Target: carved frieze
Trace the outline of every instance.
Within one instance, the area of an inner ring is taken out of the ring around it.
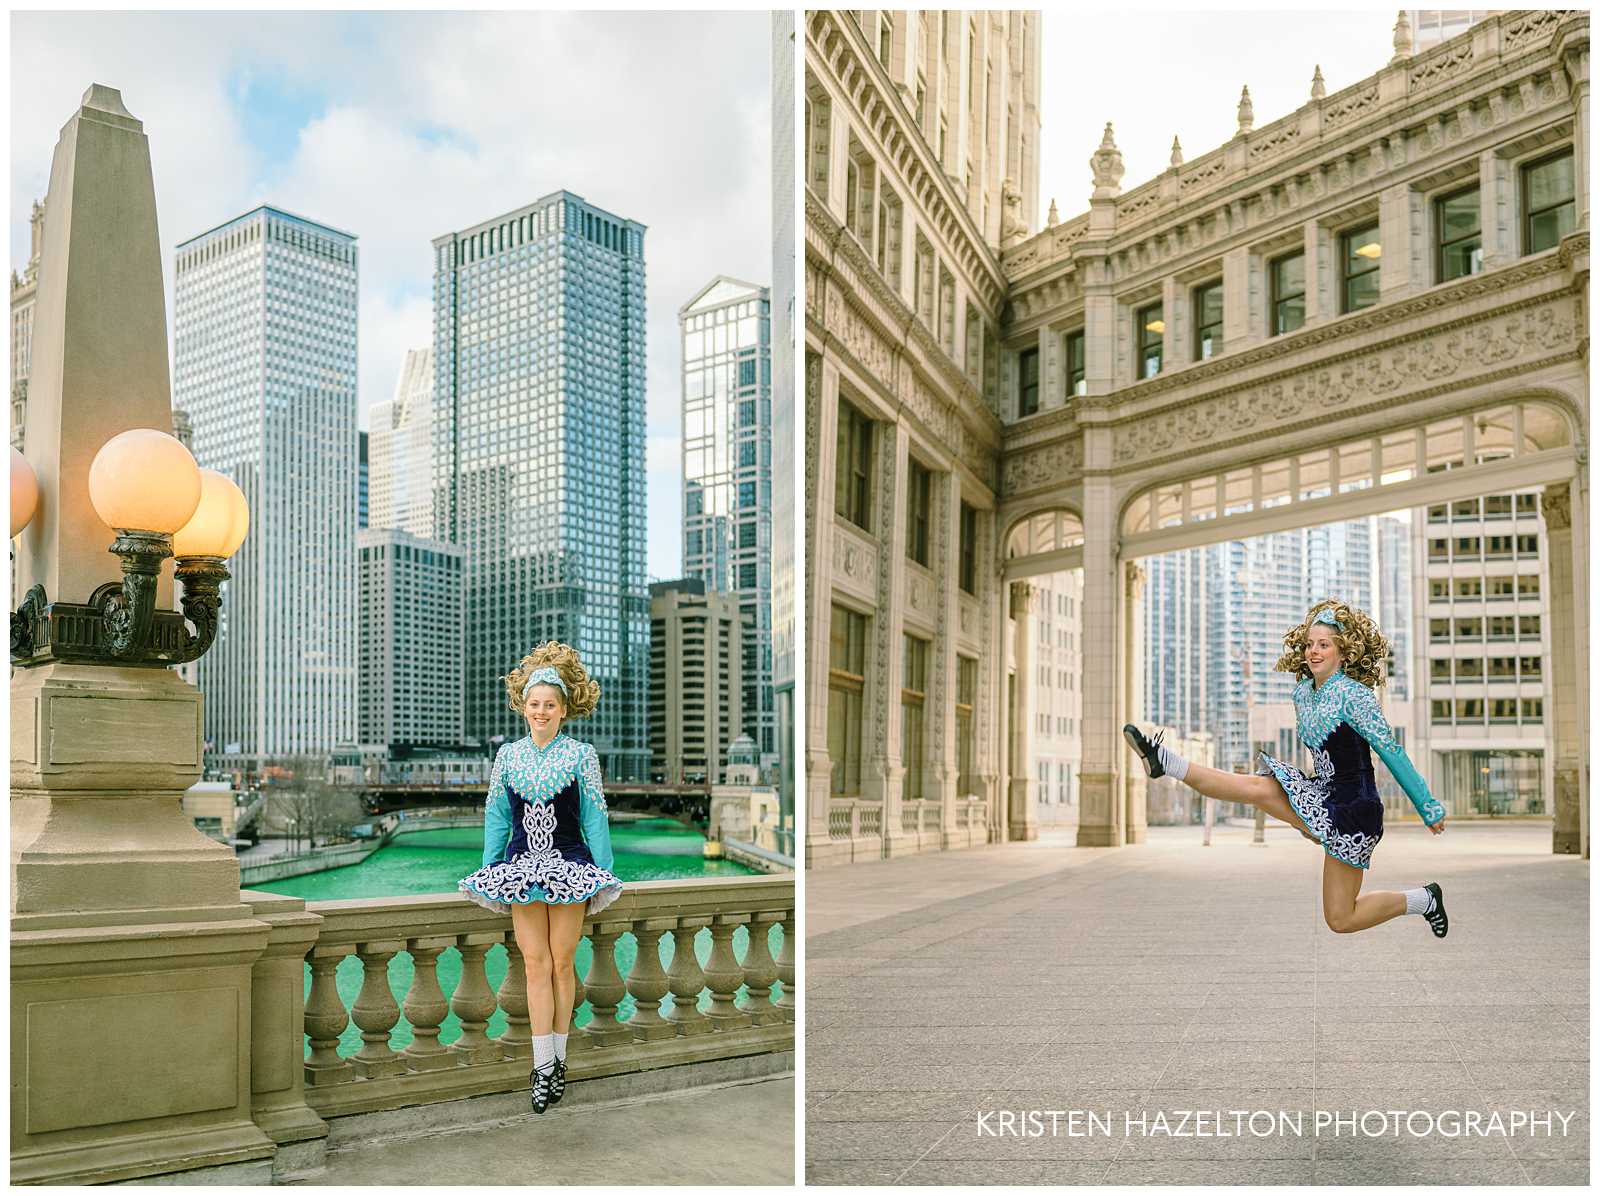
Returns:
[[[1003,495],[1008,498],[1038,489],[1068,484],[1077,481],[1082,471],[1082,437],[1042,445],[1034,449],[1011,453],[1004,458]]]
[[[877,545],[868,538],[841,526],[835,528],[833,543],[833,581],[836,586],[848,590],[864,600],[871,602],[877,599],[879,556]]]
[[[1411,391],[1425,390],[1447,380],[1471,381],[1474,373],[1492,374],[1509,363],[1531,364],[1530,359],[1573,348],[1580,329],[1568,303],[1551,303],[1448,329],[1368,353],[1353,355],[1337,363],[1196,402],[1163,414],[1146,416],[1115,426],[1113,460],[1116,465],[1145,464],[1192,451],[1194,447],[1266,430],[1271,426],[1402,396]]]

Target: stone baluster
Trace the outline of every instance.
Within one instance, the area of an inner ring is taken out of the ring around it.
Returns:
[[[705,976],[698,962],[694,941],[699,929],[712,923],[711,915],[682,917],[673,928],[674,950],[669,976],[673,1005],[666,1019],[675,1025],[680,1034],[692,1035],[712,1032],[713,1024],[698,1008],[699,995],[706,985]]]
[[[737,927],[749,920],[749,914],[716,914],[711,924],[712,948],[704,972],[712,994],[709,1016],[715,1029],[726,1030],[750,1024],[750,1017],[736,1005],[736,997],[744,981],[744,974],[733,951],[732,940]]]
[[[486,1026],[495,1009],[495,997],[488,984],[484,959],[491,945],[502,940],[502,931],[463,933],[455,936],[462,963],[461,978],[450,1000],[451,1009],[460,1021],[461,1035],[450,1047],[458,1061],[467,1064],[495,1062],[501,1058],[501,1046],[487,1037]]]
[[[771,953],[769,940],[772,926],[782,920],[782,911],[764,911],[751,915],[748,944],[742,966],[746,992],[739,1006],[750,1018],[752,1024],[759,1026],[783,1021],[783,1013],[773,1006],[771,990],[778,977],[777,965]]]
[[[626,980],[626,990],[634,998],[635,1008],[627,1024],[635,1040],[650,1041],[673,1038],[676,1033],[676,1027],[661,1016],[660,1003],[670,990],[667,975],[661,963],[661,941],[663,933],[675,927],[675,918],[666,917],[636,921],[631,925],[637,947],[635,960]]]
[[[796,966],[794,941],[795,933],[795,910],[786,910],[783,916],[783,941],[777,961],[776,968],[781,988],[780,995],[775,1004],[777,1008],[783,1011],[784,1021],[795,1022],[796,1014],[795,992]]]
[[[507,931],[505,941],[505,947],[508,963],[506,975],[497,993],[500,1008],[507,1013],[507,1027],[497,1039],[504,1055],[516,1059],[531,1058],[531,1034],[526,979],[525,959],[516,943],[514,933]]]
[[[341,960],[355,952],[354,945],[346,945],[314,946],[309,953],[308,959],[312,974],[311,992],[306,1002],[304,1017],[305,1031],[310,1041],[311,1053],[305,1064],[305,1082],[314,1088],[351,1081],[355,1073],[349,1062],[340,1058],[337,1050],[340,1038],[349,1023],[348,1014],[337,991],[336,972]]]
[[[352,1061],[357,1076],[370,1079],[403,1073],[406,1069],[405,1060],[390,1047],[389,1042],[393,1029],[400,1017],[400,1010],[389,984],[388,963],[404,946],[403,942],[386,940],[358,944],[358,952],[364,971],[362,988],[352,1008],[353,1019],[361,1031],[363,1045]]]
[[[432,1071],[455,1066],[455,1058],[439,1042],[440,1025],[449,1012],[449,1005],[438,982],[436,961],[443,950],[455,943],[453,936],[408,939],[407,948],[412,958],[414,971],[412,983],[406,995],[403,1008],[404,1014],[413,1031],[412,1041],[401,1053],[410,1071]]]
[[[630,924],[626,921],[597,923],[591,935],[592,956],[585,987],[591,1006],[591,1019],[584,1030],[584,1037],[593,1045],[602,1047],[631,1040],[631,1029],[619,1021],[617,1015],[619,1005],[626,993],[623,979],[616,965],[615,952],[617,940]]]

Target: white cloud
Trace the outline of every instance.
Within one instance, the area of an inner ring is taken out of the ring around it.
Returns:
[[[54,139],[90,81],[117,86],[150,138],[169,294],[175,244],[265,201],[356,234],[361,248],[360,409],[390,396],[404,351],[428,342],[431,330],[432,239],[564,188],[646,227],[651,572],[677,575],[678,561],[680,351],[676,309],[716,273],[770,282],[769,13],[681,13],[19,14],[12,19],[12,262],[26,259],[28,202],[44,193]],[[270,159],[253,145],[234,99],[246,81],[317,90],[326,100],[282,158]]]

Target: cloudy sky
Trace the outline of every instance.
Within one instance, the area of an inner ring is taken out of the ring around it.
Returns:
[[[19,268],[28,258],[28,207],[46,192],[55,139],[91,81],[116,87],[149,136],[170,308],[174,245],[265,202],[356,234],[361,248],[359,396],[363,429],[371,403],[391,395],[405,350],[431,341],[431,240],[564,188],[647,228],[650,573],[664,578],[681,575],[680,357],[676,309],[717,273],[770,283],[770,16],[766,13],[157,13],[15,13],[11,19],[11,263]]]
[[[1040,222],[1055,197],[1062,221],[1087,211],[1093,176],[1089,163],[1110,120],[1126,169],[1121,188],[1126,192],[1167,170],[1173,137],[1178,136],[1187,161],[1218,148],[1235,135],[1241,87],[1249,86],[1257,129],[1283,117],[1308,102],[1314,69],[1320,63],[1329,96],[1381,70],[1393,55],[1394,9],[1352,11],[1189,11],[1045,12],[1042,23]]]

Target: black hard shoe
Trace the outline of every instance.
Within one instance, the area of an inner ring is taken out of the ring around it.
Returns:
[[[1158,732],[1153,740],[1146,737],[1132,724],[1128,724],[1123,727],[1123,734],[1130,747],[1142,758],[1150,778],[1154,779],[1166,775],[1157,750],[1161,744],[1165,732]]]
[[[565,1061],[558,1059],[555,1066],[551,1092],[548,1104],[553,1106],[559,1103],[564,1093],[566,1080],[567,1068]]]
[[[555,1074],[555,1067],[548,1070],[540,1070],[536,1068],[530,1073],[531,1107],[535,1113],[542,1114],[550,1104]]]
[[[1431,882],[1423,887],[1433,895],[1433,911],[1424,915],[1436,937],[1442,938],[1446,936],[1448,931],[1448,920],[1442,896],[1442,888],[1436,883]]]

